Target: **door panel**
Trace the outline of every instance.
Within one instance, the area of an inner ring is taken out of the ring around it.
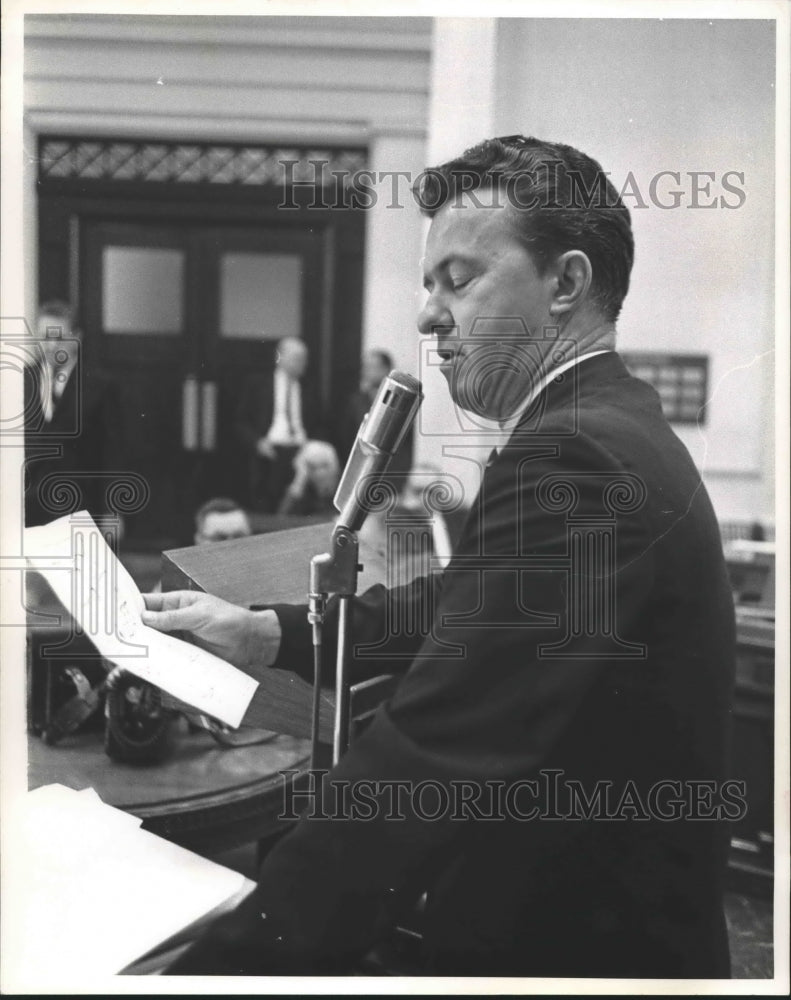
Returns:
[[[189,244],[183,229],[150,222],[89,221],[84,226],[81,282],[86,366],[85,377],[90,378],[95,366],[105,371],[117,385],[121,405],[123,452],[118,458],[120,471],[132,470],[145,478],[151,494],[146,507],[126,520],[127,538],[133,542],[144,538],[155,544],[183,538],[184,491],[192,475],[191,455],[182,447],[185,436],[182,401],[184,380],[200,352],[187,320],[187,280],[189,268]]]
[[[110,244],[102,248],[102,329],[105,334],[180,336],[184,330],[183,314],[185,255],[183,248],[121,246]]]
[[[101,365],[113,368],[125,364],[188,364],[198,350],[187,319],[189,268],[190,270],[188,235],[182,228],[147,222],[90,222],[85,223],[81,297],[84,303],[84,324],[90,352]]]
[[[300,337],[302,333],[302,259],[298,253],[244,252],[221,251],[218,260],[219,322],[216,330],[221,339],[261,340],[272,341],[285,336]]]
[[[244,496],[247,482],[247,459],[234,433],[235,414],[243,381],[251,373],[272,370],[277,340],[286,335],[304,338],[311,356],[304,383],[306,397],[326,403],[327,383],[320,375],[332,355],[321,321],[332,310],[323,276],[324,236],[320,226],[216,226],[195,222],[165,225],[158,219],[129,221],[85,220],[83,233],[82,280],[86,350],[118,383],[124,418],[125,467],[146,477],[152,496],[145,510],[127,519],[127,540],[135,544],[178,544],[191,542],[194,510],[210,495]]]
[[[322,303],[321,268],[321,236],[308,229],[213,227],[200,230],[197,236],[201,245],[202,283],[206,293],[205,330],[206,360],[210,365],[243,364],[257,358],[273,363],[276,343],[283,335],[305,338],[313,362],[319,360],[319,321]]]
[[[248,457],[242,449],[234,429],[237,404],[246,377],[273,370],[277,342],[285,335],[304,339],[311,357],[302,387],[306,398],[319,399],[321,392],[320,373],[323,362],[320,323],[322,310],[321,237],[307,229],[270,227],[265,230],[234,227],[202,229],[197,236],[201,243],[200,257],[206,298],[202,378],[216,385],[216,448],[204,457],[202,490],[208,496],[219,492],[242,498],[248,490]]]

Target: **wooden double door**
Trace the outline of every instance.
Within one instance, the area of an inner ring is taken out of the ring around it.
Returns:
[[[159,549],[192,541],[194,512],[204,500],[221,494],[244,500],[248,482],[248,461],[235,428],[237,407],[246,378],[273,368],[276,342],[286,334],[303,338],[310,358],[303,387],[325,416],[326,437],[333,437],[333,415],[356,383],[359,366],[363,225],[348,213],[280,213],[258,209],[251,220],[240,206],[157,205],[63,197],[42,201],[42,282],[53,280],[43,269],[58,256],[58,220],[68,223],[68,251],[79,286],[79,321],[82,328],[87,378],[98,368],[117,385],[124,443],[119,471],[128,470],[145,479],[149,495],[145,506],[126,519],[128,545]]]

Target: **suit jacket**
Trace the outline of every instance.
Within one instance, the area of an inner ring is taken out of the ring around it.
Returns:
[[[256,444],[260,438],[266,436],[271,426],[274,413],[274,371],[261,374],[250,374],[243,384],[236,414],[236,428],[238,437],[244,448],[249,454],[256,455]],[[308,439],[316,435],[320,427],[318,411],[304,380],[301,384],[301,401],[303,426]]]
[[[448,975],[720,977],[729,975],[728,943],[722,908],[722,881],[728,841],[727,809],[697,808],[698,819],[684,818],[691,798],[727,779],[728,720],[734,661],[733,608],[715,516],[696,468],[665,420],[655,390],[629,375],[616,354],[590,358],[549,384],[485,474],[453,558],[445,571],[392,592],[377,586],[353,602],[356,677],[383,672],[370,647],[390,631],[390,666],[403,672],[396,692],[321,785],[328,803],[343,780],[366,792],[375,807],[369,818],[327,818],[313,806],[266,857],[255,893],[186,954],[173,972],[298,973],[344,971],[387,933],[404,908],[427,890],[424,936],[425,972]],[[278,607],[284,635],[277,664],[310,672],[310,634],[304,608]],[[459,790],[495,789],[508,789],[505,809],[459,808]],[[424,798],[403,794],[393,819],[393,781],[423,784]],[[430,607],[427,630],[401,628],[422,607]],[[575,788],[587,798],[587,810],[570,796]]]
[[[39,369],[25,369],[24,380],[26,461],[25,468],[25,521],[28,526],[44,524],[57,517],[84,508],[96,517],[109,511],[108,490],[113,480],[113,472],[125,469],[125,445],[117,387],[109,375],[98,369],[87,369],[82,363],[71,374],[62,394],[55,404],[51,421],[44,421],[39,392]]]
[[[349,456],[361,423],[371,405],[372,399],[365,393],[358,391],[349,397],[342,411],[341,417],[336,435],[339,456],[344,462]]]

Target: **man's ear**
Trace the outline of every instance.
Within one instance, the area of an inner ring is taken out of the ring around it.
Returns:
[[[558,317],[576,310],[586,298],[592,282],[592,266],[587,255],[582,250],[571,250],[562,254],[556,259],[553,269],[557,282],[555,292],[549,310],[551,316]]]

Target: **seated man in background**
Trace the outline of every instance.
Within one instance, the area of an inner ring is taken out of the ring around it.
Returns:
[[[338,457],[332,445],[327,442],[315,440],[307,442],[294,458],[294,479],[288,488],[277,513],[284,515],[308,515],[326,513],[332,517],[336,513],[333,503],[333,498],[339,482],[340,472]]]
[[[293,459],[308,439],[315,420],[309,392],[303,392],[303,381],[309,358],[306,344],[297,337],[285,337],[278,344],[274,371],[263,375],[253,374],[244,383],[236,416],[236,432],[248,455],[249,467],[249,496],[247,500],[252,509],[272,513],[276,511],[293,477]]]
[[[387,352],[380,349],[372,349],[363,354],[358,392],[352,395],[349,399],[343,415],[338,441],[341,456],[344,462],[349,456],[362,420],[368,412],[375,398],[382,381],[394,367],[393,357]],[[413,429],[410,428],[389,465],[389,476],[396,489],[400,489],[399,477],[408,472],[411,466],[413,447]]]
[[[247,514],[236,501],[226,497],[215,497],[202,504],[195,514],[195,528],[194,541],[195,545],[202,545],[247,537],[254,534]],[[151,593],[160,593],[162,589],[161,579],[149,588]]]
[[[198,545],[251,536],[252,530],[248,516],[236,501],[225,497],[217,497],[206,501],[195,514],[195,544]]]
[[[393,368],[393,359],[388,352],[377,349],[367,350],[362,358],[358,391],[350,396],[343,413],[340,441],[341,452],[344,457],[350,453],[359,427],[362,420],[370,408],[382,381]]]

